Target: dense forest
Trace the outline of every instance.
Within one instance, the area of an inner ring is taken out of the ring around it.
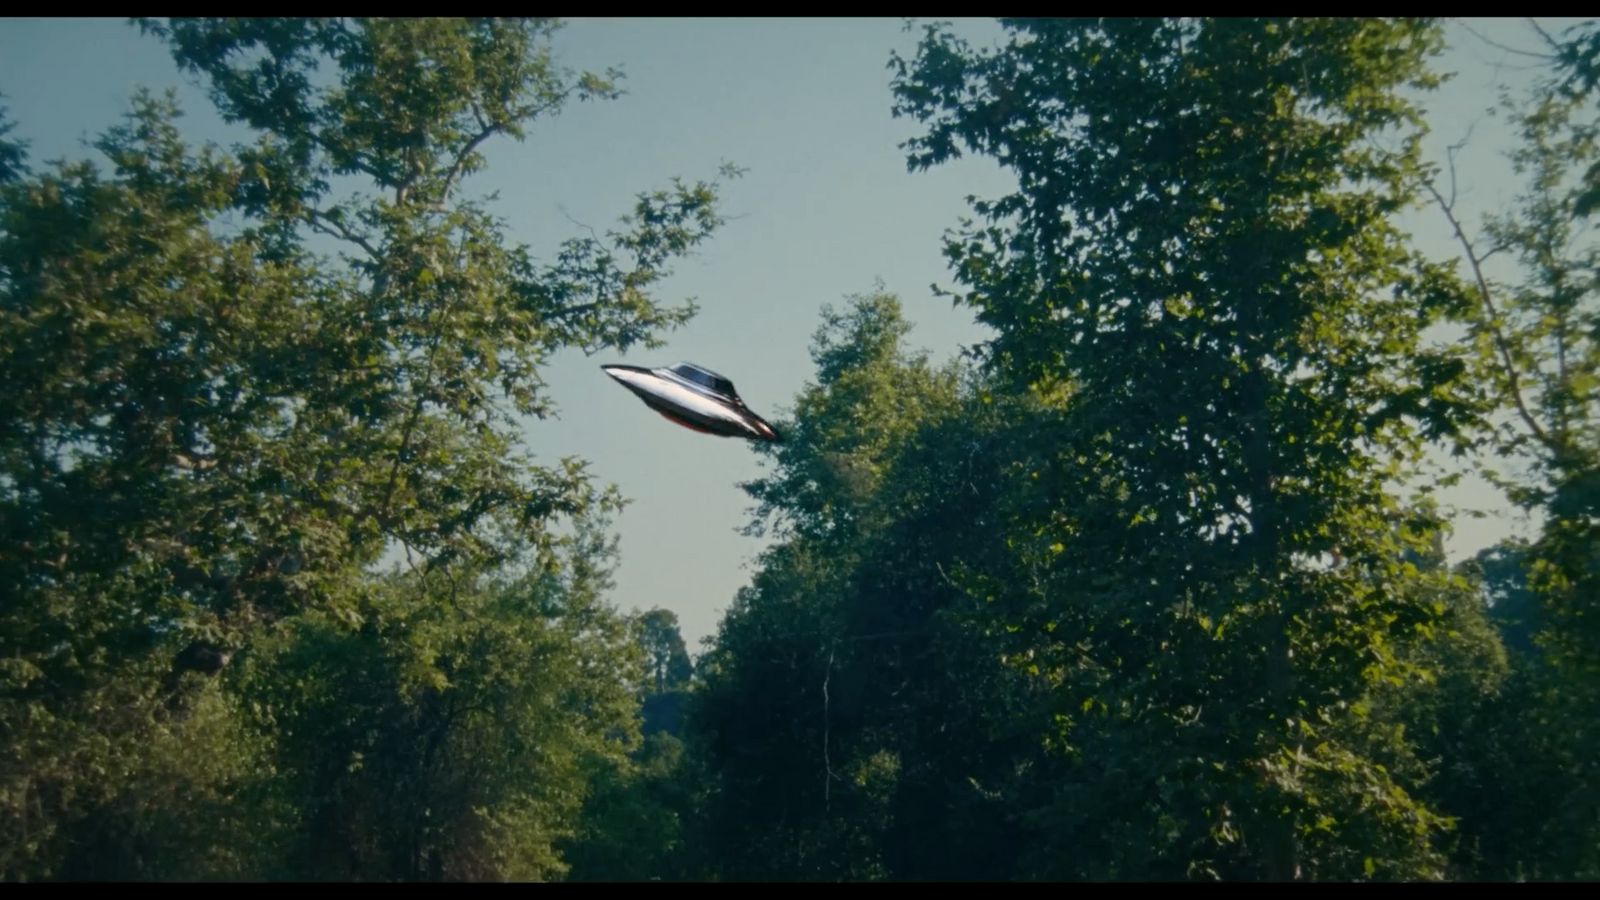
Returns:
[[[927,25],[910,57],[885,54],[896,115],[918,127],[903,151],[913,173],[971,154],[994,159],[1016,186],[948,225],[949,297],[993,332],[974,352],[943,363],[911,348],[901,300],[887,285],[827,308],[812,341],[813,372],[762,454],[748,529],[771,540],[702,656],[691,657],[672,611],[622,612],[611,595],[622,494],[574,459],[539,459],[524,447],[526,429],[560,428],[539,372],[559,352],[656,346],[694,312],[662,295],[673,267],[724,228],[723,179],[647,188],[612,232],[577,230],[551,258],[537,258],[468,187],[488,144],[547,126],[563,105],[618,96],[615,77],[558,66],[559,23],[542,20],[138,19],[249,139],[230,147],[189,143],[172,97],[142,91],[84,160],[39,164],[0,110],[0,868],[5,880],[1600,880],[1600,26],[1540,35],[1532,92],[1505,98],[1518,200],[1481,222],[1457,213],[1455,171],[1421,150],[1446,24],[1432,19],[1018,19],[990,49]],[[1469,464],[1538,522],[1536,534],[1452,563],[1444,552],[1438,457]],[[1453,261],[1428,258],[1396,217],[1416,209],[1460,250]]]

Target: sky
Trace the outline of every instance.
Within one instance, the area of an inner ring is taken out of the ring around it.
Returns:
[[[666,186],[672,177],[711,178],[724,161],[748,170],[723,193],[727,224],[663,283],[658,296],[671,304],[693,297],[701,312],[657,351],[559,355],[544,376],[560,417],[529,425],[526,442],[541,458],[583,457],[599,482],[616,484],[631,503],[617,519],[621,556],[613,599],[623,609],[662,607],[675,612],[691,650],[712,632],[737,590],[748,582],[763,540],[742,535],[753,505],[738,485],[763,473],[749,444],[680,429],[653,413],[599,370],[607,362],[652,366],[691,360],[731,378],[748,405],[771,421],[783,416],[813,373],[808,350],[822,308],[881,285],[899,296],[915,328],[910,342],[943,360],[986,335],[968,311],[934,296],[929,285],[952,283],[939,240],[968,213],[967,196],[993,197],[1010,191],[1013,180],[988,160],[967,158],[923,173],[908,173],[900,143],[917,133],[916,123],[891,117],[890,53],[912,54],[917,36],[898,19],[573,19],[555,38],[558,60],[574,69],[622,68],[626,94],[619,100],[572,104],[557,117],[534,123],[526,139],[487,145],[488,168],[464,184],[470,194],[493,195],[512,239],[545,254],[566,238],[616,223],[638,193]],[[161,45],[119,19],[12,18],[0,21],[0,91],[34,162],[92,155],[81,143],[119,120],[136,86],[177,90],[190,140],[227,142],[236,135],[218,119],[197,83],[178,71]],[[1449,29],[1452,47],[1440,67],[1462,73],[1429,100],[1432,154],[1470,134],[1472,140],[1457,158],[1467,222],[1509,203],[1516,190],[1501,154],[1510,146],[1503,119],[1486,115],[1502,84],[1526,78],[1525,59],[1484,41],[1536,49],[1528,26],[1515,19],[1470,19]],[[1470,479],[1446,499],[1487,517],[1459,519],[1447,547],[1454,559],[1527,528],[1486,485]],[[1407,218],[1425,252],[1454,255],[1441,219],[1425,210]],[[1001,38],[1001,28],[990,20],[954,20],[958,32],[979,46]],[[1578,20],[1540,19],[1557,29]]]

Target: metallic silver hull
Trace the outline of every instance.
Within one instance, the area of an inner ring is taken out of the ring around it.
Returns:
[[[635,394],[648,406],[673,422],[689,429],[718,436],[767,441],[780,440],[775,431],[764,419],[747,409],[737,395],[725,396],[676,377],[667,369],[648,369],[632,366],[609,365],[601,367],[611,377]]]

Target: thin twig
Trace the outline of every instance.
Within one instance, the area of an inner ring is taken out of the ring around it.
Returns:
[[[362,249],[376,262],[381,258],[376,248],[364,237],[351,231],[341,223],[329,219],[327,215],[319,210],[312,208],[308,212],[307,221],[314,229],[337,239],[341,239],[357,245]]]
[[[612,249],[608,246],[595,229],[591,226],[578,220],[569,213],[564,205],[557,204],[557,211],[572,224],[589,232],[593,241],[608,252]]]
[[[486,140],[499,130],[498,126],[491,124],[486,125],[458,151],[453,162],[444,179],[440,196],[442,200],[448,198],[454,186],[454,182],[461,174],[470,155]]]
[[[1552,49],[1559,52],[1562,48],[1560,43],[1555,37],[1551,35],[1533,18],[1529,16],[1528,21],[1529,25],[1541,36]],[[1545,55],[1540,58],[1551,59],[1556,58],[1553,56]]]
[[[1553,59],[1552,55],[1517,49],[1498,42],[1480,33],[1469,25],[1463,20],[1458,19],[1457,24],[1478,39],[1489,45],[1506,52],[1521,56],[1545,60]],[[1530,18],[1528,22],[1543,35],[1543,30]]]

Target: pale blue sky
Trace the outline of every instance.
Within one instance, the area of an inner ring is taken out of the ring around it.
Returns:
[[[931,296],[930,283],[950,284],[938,239],[966,213],[966,195],[993,196],[1008,189],[1011,180],[986,160],[966,160],[925,173],[908,174],[897,144],[915,132],[915,124],[890,117],[888,54],[915,46],[897,19],[575,19],[557,36],[562,62],[577,68],[623,67],[628,94],[617,101],[573,105],[557,119],[536,124],[525,142],[490,145],[488,170],[467,184],[474,194],[497,192],[514,237],[543,252],[577,231],[574,220],[601,229],[626,211],[635,193],[661,186],[672,176],[709,177],[725,159],[750,170],[725,193],[730,223],[663,286],[664,298],[696,297],[702,312],[660,351],[561,357],[546,375],[562,416],[531,427],[528,441],[540,454],[583,456],[599,479],[619,485],[632,502],[619,521],[622,557],[614,599],[624,608],[662,606],[678,613],[690,648],[709,635],[762,544],[739,534],[750,503],[737,485],[760,471],[746,443],[701,435],[670,425],[602,374],[601,363],[663,364],[691,359],[731,377],[750,406],[773,420],[812,374],[807,349],[821,306],[872,288],[877,278],[900,296],[917,327],[911,340],[942,359],[982,336],[970,313]],[[160,45],[116,19],[10,19],[0,22],[0,90],[34,161],[84,154],[78,142],[116,122],[136,85],[179,88],[192,140],[228,137],[201,92],[179,74]],[[1430,101],[1438,151],[1475,125],[1473,145],[1460,157],[1469,214],[1501,206],[1510,198],[1501,121],[1481,115],[1495,101],[1494,83],[1521,75],[1496,63],[1523,63],[1452,27],[1456,47],[1445,63],[1464,75]],[[1454,556],[1478,549],[1514,526],[1500,514],[1461,524],[1450,544]],[[1516,20],[1469,20],[1478,31],[1515,46],[1532,47],[1526,27]],[[1498,511],[1504,504],[1479,486],[1453,493],[1456,501]],[[984,44],[1002,33],[991,21],[959,22],[968,39]],[[1413,217],[1419,233],[1443,233],[1436,217]],[[1429,252],[1452,252],[1442,239],[1429,239]]]

